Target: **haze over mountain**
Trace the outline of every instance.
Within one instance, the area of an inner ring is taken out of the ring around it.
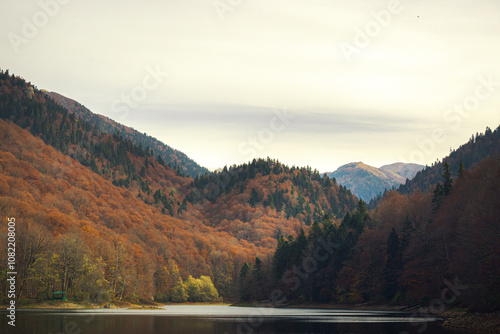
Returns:
[[[348,162],[361,160],[376,167],[396,161],[430,164],[448,154],[449,150],[466,142],[471,134],[500,122],[500,96],[497,84],[500,71],[500,52],[498,15],[500,4],[499,0],[466,1],[440,0],[439,5],[432,1],[400,1],[396,15],[389,15],[390,24],[379,25],[373,13],[383,13],[388,10],[389,1],[287,0],[148,1],[146,6],[140,1],[60,1],[56,15],[48,14],[50,23],[37,18],[45,16],[45,5],[36,1],[0,1],[0,13],[4,14],[0,23],[0,64],[34,82],[40,87],[75,99],[93,111],[140,130],[185,153],[199,164],[211,168],[244,163],[256,158],[269,156],[289,165],[310,166],[323,172],[331,171]],[[269,127],[276,110],[286,109],[296,117],[264,145],[258,143],[254,154],[240,154],[238,147]],[[144,80],[152,78],[151,73],[157,74],[158,80],[146,80],[151,88],[130,103],[128,116],[117,118],[115,101],[125,102],[122,96],[141,92]],[[411,156],[411,151],[419,149],[419,142],[431,137],[435,128],[441,129],[446,139],[423,156]],[[473,97],[478,86],[485,99],[475,104],[473,112],[461,112],[453,106],[463,104],[469,96]],[[53,5],[58,0],[43,0]]]
[[[386,165],[378,168],[359,162],[352,162],[338,168],[335,172],[327,173],[328,176],[336,179],[338,183],[343,185],[352,191],[353,194],[367,202],[368,202],[386,189],[390,189],[403,183],[408,179],[413,178],[418,171],[425,166],[409,163],[397,163]]]

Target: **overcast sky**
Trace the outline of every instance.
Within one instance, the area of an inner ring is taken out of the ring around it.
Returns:
[[[269,155],[291,165],[310,166],[325,172],[355,160],[378,166],[399,161],[429,164],[466,142],[474,132],[483,132],[486,126],[496,128],[500,123],[500,1],[426,0],[377,1],[373,0],[183,0],[116,1],[78,0],[2,1],[0,5],[0,67],[23,77],[37,86],[73,98],[93,111],[145,132],[184,152],[204,167],[215,168]]]

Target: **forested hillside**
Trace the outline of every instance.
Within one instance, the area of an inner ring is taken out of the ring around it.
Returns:
[[[248,202],[251,207],[261,207],[274,209],[285,214],[287,218],[294,217],[299,217],[309,225],[316,219],[321,219],[324,214],[329,214],[333,217],[343,217],[347,211],[354,209],[355,199],[347,188],[340,185],[326,176],[320,176],[319,172],[308,167],[290,167],[275,160],[269,158],[265,159],[254,159],[251,163],[225,168],[221,172],[194,178],[194,189],[188,195],[188,201],[195,204],[202,198],[209,198],[212,203],[226,202],[227,198],[240,193],[248,188],[250,196]]]
[[[43,139],[45,143],[76,160],[94,172],[111,181],[116,185],[129,189],[146,203],[159,206],[165,214],[175,216],[182,200],[182,189],[190,185],[190,179],[183,176],[179,169],[175,170],[169,167],[160,156],[155,157],[150,148],[134,144],[130,139],[126,139],[117,133],[109,134],[100,131],[89,123],[78,119],[75,115],[54,102],[50,97],[36,89],[24,80],[7,73],[0,73],[0,118],[10,121],[28,130],[34,135]]]
[[[116,299],[177,302],[227,300],[260,301],[352,303],[411,303],[428,304],[447,291],[445,302],[480,311],[499,310],[500,291],[498,287],[500,244],[500,181],[499,128],[476,136],[441,162],[420,172],[414,180],[378,199],[378,205],[370,210],[345,187],[309,167],[287,166],[271,158],[259,159],[237,166],[225,167],[219,172],[191,177],[185,175],[181,159],[177,166],[169,166],[162,155],[133,135],[118,132],[108,133],[77,114],[93,117],[89,111],[76,109],[71,112],[21,78],[0,71],[0,208],[6,216],[15,218],[19,245],[17,252],[19,288],[17,297],[45,299],[55,290],[64,290],[71,298],[91,301]],[[1,225],[0,234],[6,236],[6,225]],[[6,253],[2,253],[0,261],[6,262]],[[5,236],[0,242],[5,246]]]
[[[417,173],[415,177],[399,187],[399,191],[404,194],[410,194],[416,190],[420,190],[426,192],[430,190],[439,182],[444,164],[446,163],[450,164],[452,176],[457,178],[461,161],[465,169],[469,169],[476,165],[484,159],[488,157],[500,154],[500,126],[493,131],[487,127],[484,133],[477,133],[471,137],[467,143],[452,151],[449,156]]]
[[[77,161],[62,154],[14,124],[0,120],[0,209],[5,216],[16,218],[18,242],[18,278],[23,287],[17,292],[24,297],[40,295],[63,289],[71,296],[77,295],[94,300],[99,295],[105,299],[114,298],[173,300],[185,300],[178,296],[181,278],[208,276],[215,281],[221,295],[228,296],[235,266],[239,266],[252,254],[266,253],[267,249],[260,249],[247,242],[239,241],[228,233],[216,231],[197,220],[186,221],[163,214],[158,208],[146,204],[127,189],[120,188],[83,166]],[[2,235],[6,236],[6,224],[2,224]],[[5,263],[7,254],[3,251],[1,260]]]
[[[471,170],[461,170],[459,176],[452,177],[447,164],[441,171],[440,185],[432,192],[423,193],[417,190],[410,195],[402,194],[395,190],[388,192],[375,209],[367,212],[361,201],[353,215],[347,215],[340,224],[335,226],[327,216],[321,223],[314,223],[308,233],[300,233],[298,237],[282,237],[271,261],[263,261],[259,258],[241,268],[239,281],[240,299],[245,300],[264,300],[272,304],[307,302],[362,303],[419,303],[425,311],[431,307],[460,306],[472,311],[494,311],[500,309],[500,290],[498,284],[500,259],[500,154],[483,160]]]
[[[347,211],[354,209],[357,200],[346,188],[338,185],[327,177],[321,177],[318,171],[307,168],[290,167],[270,158],[254,160],[250,163],[226,168],[221,172],[195,178],[193,184],[180,207],[188,207],[186,219],[192,216],[199,217],[218,230],[229,232],[241,239],[247,240],[258,245],[274,248],[280,235],[297,234],[302,227],[306,228],[316,219],[322,219],[323,215],[327,214],[336,219],[342,219]]]
[[[48,92],[47,95],[51,97],[56,103],[62,106],[72,113],[78,118],[88,123],[100,131],[109,134],[119,133],[125,139],[129,140],[135,145],[144,149],[149,148],[155,157],[159,155],[166,164],[174,169],[178,172],[192,177],[208,173],[207,169],[199,165],[185,154],[166,145],[160,141],[146,134],[124,125],[104,116],[92,113],[89,109],[77,102],[54,92]]]
[[[324,213],[340,218],[355,206],[356,200],[349,191],[309,168],[288,167],[274,160],[258,160],[209,175],[186,177],[179,166],[172,168],[150,148],[138,144],[119,133],[106,133],[72,113],[20,77],[0,72],[0,114],[3,137],[0,150],[3,156],[2,178],[0,198],[7,215],[17,217],[20,229],[35,231],[25,234],[41,245],[37,251],[20,249],[19,254],[35,252],[27,259],[20,277],[25,287],[19,292],[22,297],[45,296],[55,289],[66,289],[70,296],[82,295],[92,299],[98,294],[87,284],[90,278],[83,274],[93,260],[100,265],[92,270],[99,293],[113,298],[148,299],[179,301],[194,299],[183,293],[188,284],[200,286],[207,285],[207,295],[215,296],[205,278],[211,279],[222,298],[234,298],[237,275],[242,264],[256,256],[269,257],[281,235],[296,235]],[[66,253],[66,246],[82,254],[75,263],[58,268],[56,262]],[[124,261],[137,253],[141,256],[133,266],[118,265],[128,273],[110,278],[117,265],[114,261]],[[56,261],[38,278],[42,266],[48,266],[49,261]],[[69,270],[73,270],[71,279],[67,277]],[[143,274],[141,265],[148,267]]]
[[[129,189],[146,203],[158,207],[165,214],[186,219],[200,219],[209,225],[224,229],[245,238],[257,241],[276,236],[282,229],[286,233],[297,233],[302,224],[310,225],[312,221],[327,213],[341,219],[346,212],[353,209],[356,201],[348,190],[309,168],[289,167],[271,159],[258,160],[239,166],[226,167],[219,173],[197,176],[193,179],[184,176],[177,170],[170,168],[159,154],[156,158],[151,148],[136,144],[130,139],[126,139],[119,133],[109,134],[101,132],[96,126],[79,119],[74,115],[81,114],[90,119],[97,117],[88,111],[81,111],[82,105],[72,114],[45,95],[20,78],[3,72],[1,82],[3,94],[0,94],[0,116],[18,124],[65,154],[78,160],[93,171],[110,180],[116,185]],[[256,224],[262,225],[263,230],[250,238],[239,230],[251,228]]]

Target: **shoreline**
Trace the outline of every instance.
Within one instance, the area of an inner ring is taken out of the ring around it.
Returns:
[[[394,305],[380,304],[364,303],[362,304],[289,304],[285,305],[275,306],[273,307],[281,308],[290,308],[313,309],[349,310],[377,311],[384,311],[403,312],[410,313],[414,312],[420,315],[431,315],[436,316],[435,314],[423,313],[418,310],[422,306],[421,304],[407,305]],[[263,304],[255,303],[251,304],[243,303],[236,303],[231,306],[256,307],[272,307],[267,304]]]
[[[287,307],[290,307],[336,309],[348,309],[380,311],[415,312],[420,316],[431,315],[444,319],[439,325],[444,328],[472,332],[470,333],[493,334],[500,333],[500,311],[489,313],[469,313],[463,310],[454,308],[446,310],[439,314],[423,313],[418,310],[422,305],[413,305],[409,306],[401,305],[396,306],[371,304],[349,305],[342,304],[338,305],[318,304],[320,305],[306,305],[298,306],[292,305]]]
[[[363,304],[291,304],[280,307],[283,308],[323,309],[340,310],[352,310],[402,312],[415,314],[419,316],[431,316],[444,319],[438,324],[443,328],[466,331],[470,333],[485,334],[493,334],[500,333],[500,311],[489,313],[468,313],[461,309],[456,308],[448,309],[439,314],[427,313],[420,312],[421,304],[411,305],[390,305],[365,303]],[[259,307],[264,307],[267,305],[255,303],[256,304],[237,304],[233,306]]]
[[[415,314],[419,316],[432,316],[441,318],[444,320],[439,324],[445,328],[468,331],[472,333],[500,333],[500,311],[489,313],[468,313],[460,309],[449,309],[439,314],[423,313],[418,309],[423,305],[389,305],[364,303],[366,304],[292,304],[281,306],[279,308],[325,309],[336,310],[353,310],[376,311],[402,312]],[[227,302],[199,303],[158,303],[154,302],[148,303],[135,303],[124,301],[115,301],[104,304],[93,304],[86,302],[60,301],[34,302],[24,301],[26,305],[20,305],[16,309],[21,311],[24,310],[82,310],[117,309],[121,308],[132,310],[159,310],[166,306],[179,306],[192,305],[196,306],[211,305],[221,305],[237,307],[269,307],[268,304],[231,303]],[[7,310],[7,305],[0,305],[0,309]]]
[[[451,310],[443,312],[443,317],[445,320],[441,325],[442,327],[457,330],[463,330],[481,333],[500,333],[500,311],[489,313],[469,313]]]
[[[16,310],[81,310],[116,309],[123,308],[135,310],[139,310],[144,309],[144,310],[159,309],[166,306],[195,305],[226,305],[230,306],[233,304],[221,302],[197,303],[192,302],[178,303],[160,303],[156,302],[146,303],[137,303],[125,301],[112,301],[108,303],[98,304],[94,304],[87,302],[63,301],[45,301],[47,302],[20,303],[22,305],[16,306]],[[0,310],[7,310],[7,305],[5,304],[0,304]]]

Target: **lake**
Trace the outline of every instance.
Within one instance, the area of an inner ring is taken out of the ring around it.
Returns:
[[[16,327],[7,326],[5,312],[1,311],[2,319],[2,328],[7,328],[7,333],[34,334],[114,334],[157,334],[162,333],[191,334],[234,333],[243,334],[264,333],[268,334],[289,333],[315,334],[324,333],[351,334],[406,334],[410,333],[449,334],[457,334],[462,332],[444,329],[439,326],[440,319],[433,317],[416,321],[410,314],[399,312],[343,310],[235,307],[224,305],[174,305],[155,310],[105,309],[95,310],[18,310],[16,314]]]

